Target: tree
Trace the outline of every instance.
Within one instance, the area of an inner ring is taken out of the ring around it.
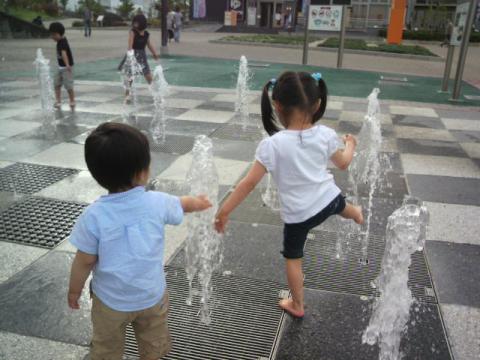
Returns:
[[[67,8],[67,5],[69,1],[70,0],[60,0],[60,3],[62,6],[64,12]]]
[[[99,3],[95,0],[80,0],[79,2],[79,6],[78,10],[81,15],[83,16],[83,12],[86,7],[88,7],[94,14],[98,14],[106,12],[105,11],[104,7]]]
[[[128,18],[131,13],[134,9],[134,5],[132,1],[130,0],[121,0],[121,4],[117,9],[117,10],[122,17]]]

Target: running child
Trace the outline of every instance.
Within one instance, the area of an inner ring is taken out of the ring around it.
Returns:
[[[304,316],[302,260],[304,246],[309,231],[323,222],[332,215],[338,214],[359,224],[363,223],[363,215],[360,207],[348,204],[327,168],[330,159],[339,169],[346,170],[353,158],[356,140],[352,135],[344,136],[345,149],[340,149],[340,142],[334,130],[316,123],[324,114],[327,103],[327,87],[320,74],[311,74],[303,72],[285,72],[279,78],[270,80],[263,89],[261,104],[263,126],[270,136],[261,142],[256,151],[255,162],[247,175],[243,178],[216,215],[215,224],[217,231],[224,232],[230,214],[248,195],[268,171],[272,176],[278,188],[281,206],[281,216],[284,223],[283,255],[286,259],[286,271],[288,284],[292,294],[292,299],[281,300],[278,305],[292,316],[300,318]],[[272,108],[272,102],[275,109],[276,117]],[[268,96],[271,89],[272,99]]]

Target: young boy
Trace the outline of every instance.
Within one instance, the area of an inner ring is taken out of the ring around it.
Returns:
[[[49,29],[50,35],[53,40],[57,42],[56,48],[58,65],[58,70],[55,76],[54,81],[55,93],[56,99],[55,108],[60,109],[61,107],[61,87],[64,86],[68,93],[70,101],[70,107],[72,111],[74,111],[75,105],[75,101],[73,85],[73,68],[74,62],[72,52],[66,37],[64,36],[65,32],[64,26],[58,22],[54,22],[50,24]]]
[[[159,359],[168,353],[171,342],[167,326],[168,298],[163,267],[164,229],[167,224],[176,225],[182,222],[184,213],[204,210],[212,206],[207,197],[178,197],[159,192],[144,191],[149,177],[150,155],[149,144],[146,136],[136,129],[125,124],[110,122],[99,125],[88,137],[85,143],[85,159],[89,170],[97,182],[109,192],[87,207],[77,221],[69,239],[78,250],[72,265],[67,304],[73,309],[79,309],[79,299],[89,274],[93,271],[91,286],[93,335],[91,346],[91,360],[108,359],[122,359],[126,326],[131,323],[135,332],[142,360]]]

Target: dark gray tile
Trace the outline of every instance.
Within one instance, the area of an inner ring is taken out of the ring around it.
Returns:
[[[348,111],[364,112],[366,113],[368,105],[367,103],[363,102],[362,103],[358,102],[344,101],[343,104],[343,110]]]
[[[246,126],[244,129],[241,124],[237,123],[227,123],[218,128],[215,132],[211,134],[211,138],[215,138],[229,140],[238,140],[253,141],[257,142],[262,140],[263,136],[261,128],[254,126]]]
[[[227,159],[246,161],[251,162],[253,161],[257,145],[256,143],[248,141],[236,141],[220,139],[213,139],[213,150],[214,156]]]
[[[175,98],[185,99],[200,100],[207,100],[211,99],[217,95],[219,94],[213,92],[197,91],[178,91],[180,92],[176,92],[173,96]]]
[[[221,124],[215,123],[200,122],[196,121],[178,120],[167,117],[166,122],[166,134],[187,136],[192,137],[199,135],[204,135],[208,136],[214,131],[221,126]],[[151,116],[139,116],[136,123],[132,123],[132,125],[143,131],[148,132],[150,131],[150,129],[153,117]]]
[[[408,126],[412,126],[425,128],[436,129],[445,129],[443,122],[439,118],[435,118],[418,116],[392,115],[392,121],[394,125]]]
[[[358,121],[347,121],[343,120],[338,123],[338,126],[337,131],[343,133],[348,133],[356,135],[360,132],[363,123]],[[383,124],[381,127],[381,133],[383,137],[394,137],[394,133],[392,125],[388,124]]]
[[[339,119],[341,112],[341,110],[339,110],[327,109],[325,112],[323,117],[322,118],[322,119],[329,120],[334,120],[334,121]]]
[[[235,111],[235,103],[231,102],[223,101],[207,101],[196,107],[199,109],[215,110],[224,111]]]
[[[453,243],[440,241],[427,241],[425,249],[439,303],[445,303],[463,305],[476,307],[480,307],[480,246],[477,245]]]
[[[86,291],[84,293],[81,300],[81,309],[76,311],[69,309],[67,305],[67,297],[70,268],[74,255],[66,252],[55,251],[49,253],[22,271],[16,274],[0,285],[0,330],[74,344],[88,346],[91,336],[90,305]]]
[[[232,276],[248,277],[258,279],[270,281],[281,284],[286,284],[285,267],[285,261],[281,254],[283,239],[283,227],[259,224],[254,226],[249,223],[242,223],[233,221],[230,222],[226,233],[223,239],[223,261],[221,267],[218,272],[230,271]],[[185,254],[183,249],[169,264],[170,266],[181,267],[185,267]]]
[[[164,153],[175,155],[182,155],[187,153],[191,151],[193,147],[194,141],[194,137],[192,136],[174,135],[170,134],[166,137],[164,142],[159,142],[157,143],[152,139],[150,134],[147,134],[150,142],[150,146],[151,152]]]
[[[437,114],[442,118],[464,119],[471,120],[480,120],[480,114],[478,110],[476,111],[465,111],[461,109],[450,110],[436,109]]]
[[[251,192],[249,196],[239,205],[231,215],[230,219],[242,222],[275,225],[283,226],[283,222],[280,217],[279,212],[275,212],[263,203],[262,196],[264,189],[258,188]]]
[[[408,139],[399,138],[397,141],[398,148],[401,153],[406,153],[426,155],[442,156],[463,157],[467,157],[467,155],[463,149],[459,144],[455,142],[443,141],[432,140],[418,139]]]
[[[407,177],[407,182],[412,196],[417,197],[425,201],[455,204],[472,205],[480,206],[480,179],[454,177],[408,174]]]
[[[98,113],[75,111],[75,113],[71,115],[71,121],[77,124],[81,124],[93,126],[96,126],[108,121],[112,121],[118,117],[118,115]]]
[[[63,122],[56,124],[55,128],[55,132],[53,136],[48,138],[48,141],[55,143],[67,142],[71,140],[75,137],[82,133],[86,132],[89,128],[85,126],[76,124],[72,118],[66,118]],[[45,137],[38,128],[30,131],[21,133],[12,138],[19,139],[31,139],[44,140]]]
[[[289,316],[285,319],[283,330],[281,334],[276,360],[290,360],[294,359],[311,360],[328,359],[349,360],[378,359],[378,345],[370,346],[362,343],[362,334],[368,324],[371,313],[371,302],[363,301],[357,296],[305,289],[306,314],[303,320],[294,319]],[[437,306],[432,304],[426,305],[422,304],[417,312],[412,310],[406,333],[403,335],[400,347],[405,359],[451,359],[441,320]]]
[[[54,145],[55,144],[47,140],[33,139],[25,139],[13,137],[0,141],[0,160],[19,161],[25,158],[30,157],[41,152]]]
[[[177,155],[168,154],[168,153],[159,152],[151,151],[151,160],[150,169],[151,177],[153,178],[157,176],[171,165],[178,157]]]
[[[470,130],[466,131],[460,130],[450,130],[450,133],[460,142],[469,142],[480,143],[480,131],[474,131]]]

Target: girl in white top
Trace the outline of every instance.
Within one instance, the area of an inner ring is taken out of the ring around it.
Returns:
[[[271,174],[278,188],[281,207],[281,217],[285,224],[284,231],[283,254],[286,259],[287,281],[292,294],[292,299],[279,301],[279,306],[294,317],[304,317],[302,259],[304,245],[309,231],[323,222],[330,216],[336,214],[354,221],[359,224],[363,223],[363,215],[360,207],[347,204],[327,167],[329,159],[339,168],[343,170],[347,168],[352,160],[357,140],[351,135],[344,136],[345,149],[340,149],[340,142],[334,130],[316,123],[324,114],[327,102],[327,87],[319,73],[313,74],[302,72],[285,72],[277,80],[273,79],[264,86],[261,105],[263,126],[270,137],[263,140],[257,148],[255,161],[249,172],[223,204],[216,216],[215,224],[217,231],[224,232],[230,213],[242,202],[261,180],[267,172]],[[268,95],[272,89],[272,101]],[[272,102],[277,116],[273,113]]]

